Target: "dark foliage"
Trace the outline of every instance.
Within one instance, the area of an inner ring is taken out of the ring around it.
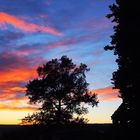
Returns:
[[[113,36],[111,36],[112,40],[110,46],[106,46],[104,50],[113,50],[115,55],[119,55],[116,61],[118,65],[118,69],[117,71],[113,73],[113,79],[114,88],[118,88],[120,93],[119,97],[121,97],[123,101],[122,105],[118,108],[118,109],[112,116],[113,122],[117,123],[118,125],[125,126],[132,126],[132,127],[136,126],[138,109],[138,102],[140,77],[139,56],[139,46],[140,22],[140,13],[139,2],[135,0],[134,1],[128,0],[116,0],[116,3],[110,6],[111,14],[107,15],[107,17],[112,19],[112,22],[115,22],[114,31],[115,32]]]
[[[35,104],[40,102],[41,106],[40,111],[26,117],[22,119],[22,123],[25,124],[59,124],[80,123],[85,123],[86,121],[87,120],[80,116],[88,112],[88,110],[86,106],[85,108],[85,104],[90,104],[93,108],[98,103],[96,95],[89,92],[88,87],[89,84],[86,82],[86,78],[85,73],[89,70],[85,64],[81,64],[78,66],[73,63],[72,60],[65,56],[63,56],[59,59],[53,59],[37,69],[38,75],[39,77],[29,82],[26,87],[27,87],[26,96],[28,96],[30,100],[30,102]],[[74,117],[74,113],[76,116],[78,117]]]

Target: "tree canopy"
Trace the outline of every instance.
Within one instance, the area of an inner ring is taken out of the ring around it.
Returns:
[[[39,109],[39,111],[31,115],[29,115],[22,119],[22,123],[25,124],[58,124],[79,123],[85,123],[86,118],[85,120],[82,116],[82,115],[87,113],[88,109],[85,105],[87,104],[92,106],[93,107],[98,104],[97,95],[90,92],[88,88],[88,84],[86,80],[86,76],[85,73],[89,71],[89,69],[86,65],[81,63],[79,66],[73,63],[71,59],[70,60],[67,56],[63,56],[59,59],[53,59],[45,64],[39,67],[38,67],[37,71],[38,75],[38,78],[34,79],[27,84],[26,96],[28,96],[30,100],[30,103],[37,104],[38,102],[41,106]]]
[[[139,42],[140,26],[140,19],[139,21],[140,14],[140,10],[139,6],[138,1],[122,0],[116,0],[116,3],[110,6],[110,9],[112,13],[107,15],[107,17],[112,19],[112,22],[115,22],[114,30],[115,34],[110,37],[112,38],[111,45],[106,46],[104,50],[114,50],[114,54],[118,56],[117,60],[116,61],[118,65],[118,70],[113,73],[113,79],[114,88],[118,88],[120,93],[119,97],[121,97],[123,101],[122,105],[121,106],[121,111],[119,107],[118,110],[113,114],[112,119],[116,119],[118,124],[119,122],[121,126],[122,125],[126,125],[124,126],[132,125],[136,124],[138,107],[138,96],[139,92],[140,74],[139,75],[140,68],[138,67],[139,61],[139,50],[138,46]],[[124,118],[120,117],[125,113],[122,112],[127,112]]]

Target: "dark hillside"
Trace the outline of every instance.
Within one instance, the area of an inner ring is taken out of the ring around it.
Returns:
[[[87,124],[89,125],[73,126],[72,125],[66,126],[52,126],[48,127],[38,126],[27,126],[9,125],[1,125],[0,128],[0,140],[82,140],[89,139],[100,140],[104,139],[111,140],[112,138],[112,125],[108,124]]]
[[[137,140],[136,134],[137,133],[132,130],[130,132],[130,129],[124,129],[120,127],[113,127],[113,125],[111,124],[88,124],[84,125],[75,125],[55,126],[48,126],[50,127],[44,126],[29,126],[9,125],[0,125],[0,140],[130,140]]]

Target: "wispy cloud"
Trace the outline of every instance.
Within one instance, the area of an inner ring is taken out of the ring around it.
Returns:
[[[0,12],[0,27],[5,29],[7,28],[7,24],[9,24],[13,26],[14,27],[27,32],[42,32],[51,34],[59,36],[63,34],[59,32],[55,29],[51,27],[44,26],[35,24],[33,23],[29,23],[15,16],[8,14],[4,12]]]

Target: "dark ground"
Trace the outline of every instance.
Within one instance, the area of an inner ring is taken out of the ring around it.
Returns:
[[[88,124],[84,125],[76,125],[58,126],[53,126],[49,127],[41,126],[28,126],[10,125],[0,125],[0,140],[122,140],[120,139],[125,140],[129,139],[129,137],[126,131],[126,134],[122,136],[122,130],[118,129],[117,130],[110,124]]]

